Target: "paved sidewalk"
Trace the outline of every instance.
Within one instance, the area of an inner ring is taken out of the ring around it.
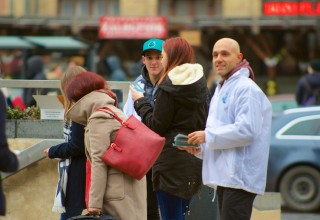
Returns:
[[[283,212],[282,215],[281,220],[319,220],[320,218],[320,213],[304,213],[306,214],[298,213],[291,213]]]

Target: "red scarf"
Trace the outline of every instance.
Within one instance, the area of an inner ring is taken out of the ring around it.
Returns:
[[[243,59],[229,74],[226,78],[226,79],[220,82],[221,86],[224,84],[225,80],[229,79],[230,77],[242,68],[247,68],[249,71],[249,79],[250,77],[253,81],[254,79],[254,73],[252,69],[249,64],[249,62],[245,59]]]

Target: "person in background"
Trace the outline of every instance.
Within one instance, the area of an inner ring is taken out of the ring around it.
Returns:
[[[154,102],[153,97],[155,90],[156,84],[162,75],[164,69],[161,63],[161,55],[163,40],[153,38],[146,41],[143,45],[142,56],[142,60],[143,64],[141,71],[141,75],[133,82],[138,84],[144,91],[144,96],[147,97],[151,105],[154,106]],[[158,204],[156,194],[153,190],[152,181],[152,169],[146,174],[147,186],[147,206],[148,220],[160,220]],[[131,114],[135,115],[139,120],[139,117],[134,109],[134,104],[131,95],[131,91],[129,91],[128,98],[124,106],[123,111],[128,118]]]
[[[124,71],[121,66],[120,60],[118,56],[113,55],[105,58],[106,66],[107,66],[109,71],[109,75],[107,76],[107,80],[110,81],[125,81],[126,79],[126,75]],[[120,108],[122,108],[123,102],[123,95],[121,90],[119,90],[115,89],[114,91],[116,94],[119,101],[119,103],[118,104]]]
[[[210,108],[205,130],[191,132],[188,136],[188,143],[195,145],[200,145],[201,148],[178,148],[182,150],[187,149],[188,153],[197,154],[203,158],[203,166],[202,175],[204,184],[217,190],[219,208],[221,220],[250,220],[252,210],[253,202],[257,194],[263,194],[265,190],[270,141],[272,112],[271,103],[263,92],[254,81],[254,74],[248,62],[243,57],[238,42],[230,38],[222,38],[215,43],[212,53],[214,70],[215,74],[221,76],[222,80],[218,85],[210,104]]]
[[[320,105],[320,59],[314,59],[310,61],[310,62],[307,70],[308,74],[304,76],[299,80],[296,91],[296,100],[298,105],[301,106],[305,106]]]
[[[14,51],[13,52],[13,58],[9,64],[10,74],[10,78],[13,79],[21,79],[21,73],[23,60],[22,62],[22,51],[18,50]]]
[[[53,60],[49,65],[49,67],[46,73],[45,74],[47,80],[61,80],[61,79],[63,75],[63,65],[61,61],[59,60]],[[61,90],[60,90],[56,88],[55,88],[48,89],[47,94],[48,95],[54,95],[56,96],[61,94]]]
[[[168,39],[163,43],[162,56],[162,64],[164,68],[164,72],[157,84],[158,88],[154,96],[154,106],[151,105],[148,97],[144,97],[143,93],[139,92],[130,86],[135,109],[138,114],[146,125],[160,135],[166,138],[166,142],[162,152],[152,168],[152,173],[153,185],[156,192],[162,220],[167,220],[171,219],[180,220],[184,220],[189,208],[189,204],[193,195],[198,192],[202,184],[201,177],[202,164],[201,160],[185,152],[179,150],[173,146],[174,138],[178,133],[187,134],[200,129],[204,129],[208,110],[209,93],[207,87],[207,83],[204,75],[202,65],[194,63],[194,51],[188,42],[184,38],[177,37]]]
[[[141,70],[145,64],[144,64],[142,59],[140,59],[135,63],[134,63],[130,69],[129,74],[130,72],[130,77],[134,78],[139,77],[140,73],[141,75]]]
[[[28,59],[27,63],[26,78],[28,80],[45,80],[47,79],[44,73],[44,64],[43,60],[41,56],[33,56]],[[36,105],[36,102],[33,97],[36,93],[36,89],[34,88],[24,88],[23,93],[23,100],[25,105],[29,107],[32,106]],[[47,94],[49,90],[45,88],[42,89],[39,89],[40,93],[38,94],[43,95]]]
[[[55,61],[57,62],[52,63],[49,68],[47,73],[45,74],[47,79],[50,80],[60,80],[63,74],[63,70],[62,65],[59,61]]]
[[[6,102],[4,97],[1,91],[0,92],[0,171],[3,172],[13,172],[17,170],[18,168],[19,163],[16,155],[12,152],[9,149],[6,136],[5,121],[6,123]],[[5,196],[3,192],[2,185],[2,179],[0,174],[0,216],[5,216],[6,212]]]
[[[106,85],[105,79],[101,76],[92,72],[85,72],[77,75],[73,79],[67,86],[66,91],[66,96],[73,104],[71,108],[67,111],[67,116],[73,121],[85,126],[85,147],[86,155],[91,164],[91,182],[89,192],[89,199],[87,211],[91,214],[98,214],[103,213],[118,217],[122,220],[147,220],[146,193],[146,181],[144,177],[139,181],[132,177],[127,175],[112,167],[105,164],[101,159],[113,140],[121,124],[107,113],[95,110],[100,108],[107,107],[113,110],[122,120],[126,119],[124,113],[117,107],[118,101],[116,96]]]
[[[87,70],[79,66],[75,66],[67,69],[67,70],[62,76],[60,84],[61,93],[63,94],[65,111],[64,122],[64,133],[65,143],[50,147],[44,151],[45,155],[50,159],[59,158],[61,159],[58,164],[59,168],[65,167],[68,168],[67,178],[60,178],[58,188],[63,191],[56,198],[55,204],[52,211],[62,212],[61,215],[60,220],[65,220],[74,216],[81,215],[82,211],[86,208],[85,203],[85,192],[86,170],[86,159],[84,141],[84,126],[70,120],[66,115],[66,113],[71,106],[71,103],[66,96],[64,92],[66,85],[78,74]],[[59,176],[64,175],[61,171]]]

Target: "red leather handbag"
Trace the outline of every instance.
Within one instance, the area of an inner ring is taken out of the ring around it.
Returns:
[[[165,139],[150,129],[144,124],[132,115],[126,120],[124,121],[119,118],[118,115],[109,108],[105,107],[97,110],[98,111],[102,111],[112,115],[122,126],[119,128],[113,141],[101,159],[108,165],[113,167],[137,179],[138,180],[142,179],[150,169],[160,154],[163,148],[165,143]]]

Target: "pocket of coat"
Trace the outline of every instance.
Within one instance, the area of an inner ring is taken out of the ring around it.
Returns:
[[[224,152],[223,154],[226,168],[228,173],[229,173],[229,175],[233,176],[235,173],[236,166],[235,161],[235,156],[236,156],[234,151],[232,150],[226,149],[228,150],[223,150]]]
[[[108,168],[111,170],[108,173],[107,179],[106,196],[106,201],[119,200],[125,199],[124,198],[125,194],[124,179],[124,174],[112,168]]]

